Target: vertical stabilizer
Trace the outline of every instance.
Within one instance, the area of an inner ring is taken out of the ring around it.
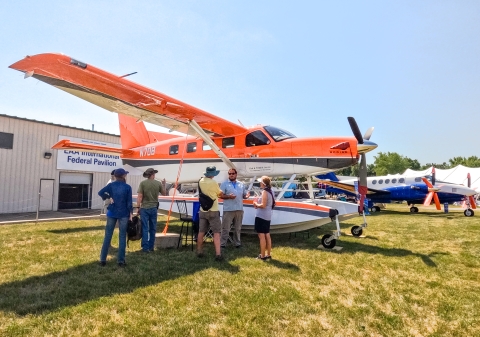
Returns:
[[[135,118],[122,114],[118,114],[119,119],[119,123],[121,143],[123,149],[129,149],[147,145],[147,144],[151,143],[149,135],[147,130],[142,120],[137,123]]]

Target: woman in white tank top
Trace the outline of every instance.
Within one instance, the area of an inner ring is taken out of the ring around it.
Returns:
[[[267,176],[263,176],[257,180],[260,182],[260,186],[263,190],[261,196],[256,199],[253,203],[255,210],[256,208],[255,229],[258,235],[260,243],[260,253],[257,258],[263,260],[271,259],[271,250],[272,244],[270,234],[270,226],[272,211],[275,204],[273,194],[271,190],[271,179]]]

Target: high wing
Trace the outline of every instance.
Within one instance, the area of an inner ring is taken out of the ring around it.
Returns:
[[[32,77],[51,85],[105,109],[109,111],[123,114],[176,131],[196,135],[195,131],[189,127],[189,122],[193,120],[210,136],[231,136],[245,132],[245,128],[163,94],[137,84],[122,77],[112,74],[90,65],[61,54],[46,53],[26,57],[9,67],[25,73],[25,78]]]
[[[319,179],[315,181],[317,181],[330,186],[352,193],[356,194],[355,187],[352,185],[336,181],[324,180]],[[372,188],[368,188],[367,195],[387,195],[391,193],[389,191],[373,189]]]

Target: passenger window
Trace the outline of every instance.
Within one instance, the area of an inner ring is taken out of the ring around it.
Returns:
[[[397,180],[395,177],[393,180],[392,178],[392,182],[394,185],[397,181]]]
[[[377,182],[377,180],[373,180],[372,183],[372,184],[376,184]]]
[[[377,182],[380,184],[383,184],[383,179],[381,179]]]
[[[235,143],[235,138],[233,137],[229,137],[227,138],[223,138],[222,141],[222,148],[233,148]]]
[[[385,182],[385,184],[389,184],[390,180],[391,179],[386,179]]]
[[[197,144],[196,142],[191,142],[193,143],[188,143],[187,146],[187,153],[189,153],[196,152],[196,148]]]
[[[211,150],[211,147],[204,141],[202,146],[202,150],[205,151]]]
[[[405,179],[404,178],[400,178],[399,181],[399,183],[404,183],[405,181]]]
[[[259,130],[258,130],[251,133],[246,136],[246,145],[247,147],[265,145],[270,144],[270,140],[268,138],[264,133]]]
[[[179,145],[173,145],[171,146],[170,147],[169,154],[171,155],[178,154],[179,149]]]
[[[415,182],[421,182],[422,181],[421,177],[415,177]]]

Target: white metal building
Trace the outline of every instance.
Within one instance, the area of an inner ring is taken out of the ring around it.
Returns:
[[[116,135],[11,116],[0,114],[0,213],[15,213],[36,212],[38,204],[40,211],[55,211],[65,209],[102,209],[103,202],[97,193],[109,180],[111,171],[122,166],[122,160],[117,156],[111,156],[84,151],[80,152],[51,150],[51,146],[62,139],[70,139],[77,141],[116,147],[120,147],[120,137]],[[135,193],[142,176],[127,175],[127,182]]]

